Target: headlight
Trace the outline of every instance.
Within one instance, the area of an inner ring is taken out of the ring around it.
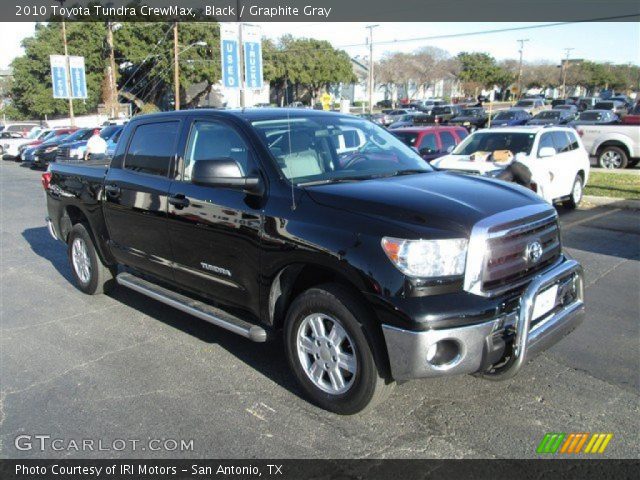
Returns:
[[[410,277],[438,277],[462,275],[464,273],[468,240],[463,238],[455,239],[427,240],[407,240],[388,237],[383,237],[381,244],[383,249],[390,260],[401,272]]]
[[[44,153],[49,153],[54,151],[58,149],[58,147],[56,146],[49,146],[51,147],[47,147],[44,151]]]

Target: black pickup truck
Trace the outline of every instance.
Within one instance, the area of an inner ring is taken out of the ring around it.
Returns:
[[[353,414],[382,400],[397,380],[473,373],[488,379],[506,379],[516,374],[529,357],[553,344],[578,325],[584,313],[582,267],[562,252],[556,211],[529,190],[492,179],[434,170],[419,155],[381,127],[353,116],[297,109],[249,109],[234,111],[182,111],[137,117],[125,127],[110,165],[52,164],[43,176],[50,234],[67,244],[69,263],[79,290],[94,295],[118,284],[260,343],[284,335],[285,354],[303,391],[316,404],[340,414]]]

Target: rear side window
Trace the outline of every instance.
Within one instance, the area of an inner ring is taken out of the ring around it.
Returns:
[[[175,146],[179,130],[179,122],[175,121],[173,122],[168,122],[144,124],[137,127],[133,135],[125,160],[124,168],[136,172],[162,176],[168,176],[171,159],[174,153]]]
[[[428,149],[428,152],[435,152],[438,150],[436,141],[435,134],[431,133],[429,134],[425,134],[422,138],[421,142],[418,148],[421,150]]]
[[[442,145],[442,151],[447,151],[448,148],[456,145],[456,141],[452,134],[449,132],[443,131],[441,132],[440,133],[440,137]]]
[[[567,132],[567,134],[569,138],[570,146],[570,150],[575,150],[579,148],[579,145],[576,134],[573,132]]]
[[[468,132],[466,129],[462,128],[460,129],[456,129],[455,131],[460,140],[462,140],[468,136]]]
[[[556,131],[552,132],[552,136],[555,147],[558,153],[562,153],[567,152],[571,150],[569,141],[568,137],[566,133],[562,131]]]

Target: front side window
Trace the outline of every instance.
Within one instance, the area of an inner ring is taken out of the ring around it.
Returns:
[[[575,133],[576,132],[567,132],[567,134],[569,138],[570,146],[570,150],[575,150],[579,148],[579,145],[577,137]]]
[[[360,119],[333,115],[312,115],[292,118],[277,118],[266,120],[257,120],[251,123],[274,158],[281,174],[295,184],[324,183],[381,177],[417,171],[427,172],[432,170],[417,153],[391,133],[372,123]],[[355,134],[358,139],[358,147],[354,149],[341,147],[349,143],[348,137],[354,138]]]
[[[544,133],[541,137],[539,142],[538,151],[538,155],[542,149],[548,147],[553,148],[555,151],[556,149],[551,133]]]
[[[174,153],[179,130],[179,122],[176,121],[172,122],[168,122],[144,124],[137,127],[131,140],[125,160],[124,168],[132,171],[166,177],[168,175],[171,159]]]
[[[252,169],[250,162],[249,150],[245,142],[235,129],[223,123],[211,121],[195,121],[191,129],[184,160],[184,171],[182,177],[183,181],[191,181],[194,164],[201,160],[224,160],[233,159],[238,163],[243,174],[248,174]]]

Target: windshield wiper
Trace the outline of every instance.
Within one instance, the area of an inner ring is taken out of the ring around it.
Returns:
[[[409,175],[424,173],[428,173],[432,171],[430,170],[416,169],[408,169],[404,170],[398,170],[394,172],[388,173],[390,174],[381,175],[381,177],[391,177]]]

